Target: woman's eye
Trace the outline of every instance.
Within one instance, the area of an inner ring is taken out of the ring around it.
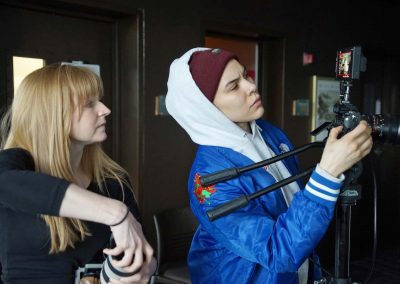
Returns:
[[[88,101],[85,105],[85,107],[91,108],[94,107],[96,102],[94,101]]]

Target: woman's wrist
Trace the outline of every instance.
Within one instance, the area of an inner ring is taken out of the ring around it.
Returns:
[[[343,182],[344,179],[344,175],[342,173],[337,176],[333,175],[327,171],[319,164],[317,164],[316,169],[315,169],[317,173],[327,179],[338,183]]]
[[[126,208],[126,212],[124,216],[123,216],[118,222],[108,225],[112,227],[117,226],[123,223],[127,218],[130,212],[129,208],[127,206]]]
[[[336,167],[329,165],[325,163],[321,160],[319,164],[318,164],[320,168],[330,175],[336,178],[340,176],[341,174],[341,173]]]
[[[99,209],[100,217],[101,221],[99,222],[109,226],[115,225],[123,219],[129,210],[126,205],[122,202],[114,199],[109,198],[105,198],[105,202],[102,202],[102,204]]]
[[[109,214],[107,214],[108,216],[108,220],[106,224],[109,226],[115,226],[123,222],[126,218],[129,213],[129,208],[122,202],[115,200],[111,199],[111,201],[116,203],[117,204],[113,204],[111,212],[107,210]]]

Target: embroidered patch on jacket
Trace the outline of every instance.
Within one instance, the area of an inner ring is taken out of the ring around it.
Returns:
[[[200,175],[197,173],[196,173],[194,181],[195,183],[195,187],[194,192],[198,201],[202,204],[205,202],[209,203],[208,199],[216,192],[216,188],[214,188],[214,185],[209,186],[205,187],[202,186],[200,180]]]

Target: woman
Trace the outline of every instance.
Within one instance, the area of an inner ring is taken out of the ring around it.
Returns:
[[[288,158],[283,161],[245,173],[236,178],[204,188],[199,181],[200,176],[229,168],[246,166],[290,150],[292,146],[285,134],[277,127],[260,119],[264,112],[260,96],[253,81],[239,62],[237,56],[227,51],[216,49],[196,48],[189,51],[171,64],[166,101],[168,111],[199,146],[189,177],[188,186],[191,207],[200,222],[189,253],[188,261],[193,283],[306,283],[311,277],[317,280],[322,278],[318,270],[309,278],[307,257],[315,257],[313,250],[323,236],[333,215],[335,205],[344,177],[342,173],[369,153],[372,146],[371,131],[364,121],[352,131],[338,139],[341,127],[331,129],[321,160],[303,190],[297,181],[250,202],[247,206],[212,222],[207,217],[206,212],[237,197],[253,193],[298,172],[296,157]]]
[[[156,267],[152,249],[144,237],[140,223],[140,216],[126,172],[102,151],[101,144],[107,137],[106,130],[106,118],[111,112],[100,100],[103,95],[103,86],[100,78],[88,69],[74,66],[53,64],[44,67],[28,75],[21,84],[14,98],[11,108],[11,114],[3,122],[3,134],[6,138],[4,148],[0,153],[0,261],[2,265],[2,278],[5,283],[74,283],[76,269],[92,262],[103,262],[101,252],[113,256],[124,255],[120,260],[114,259],[113,266],[122,268],[127,272],[140,271],[135,274],[120,281],[114,279],[109,283],[146,283]],[[106,248],[112,232],[116,244],[115,248]]]

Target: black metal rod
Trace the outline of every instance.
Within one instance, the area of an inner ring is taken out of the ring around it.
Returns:
[[[337,205],[341,208],[337,208],[336,216],[335,237],[335,254],[334,273],[334,277],[330,280],[329,284],[350,284],[352,283],[350,275],[350,247],[351,225],[351,204],[343,204]]]
[[[223,181],[231,179],[236,177],[245,172],[267,165],[271,164],[304,151],[314,147],[323,147],[325,144],[325,142],[312,142],[314,143],[309,143],[293,150],[284,153],[276,156],[272,158],[265,160],[246,166],[239,168],[232,168],[220,171],[207,175],[200,177],[200,181],[203,186],[209,186],[217,183]]]
[[[350,235],[351,213],[351,205],[341,205],[340,208],[342,210],[338,210],[336,217],[336,231],[335,254],[335,272],[334,277],[340,279],[349,279],[349,269],[350,247]]]
[[[315,166],[303,172],[298,174],[282,180],[274,184],[256,192],[252,194],[248,195],[243,195],[235,199],[223,204],[216,207],[208,211],[207,210],[207,215],[210,221],[213,221],[230,213],[238,209],[247,205],[250,201],[268,193],[290,183],[311,173],[315,168]]]

